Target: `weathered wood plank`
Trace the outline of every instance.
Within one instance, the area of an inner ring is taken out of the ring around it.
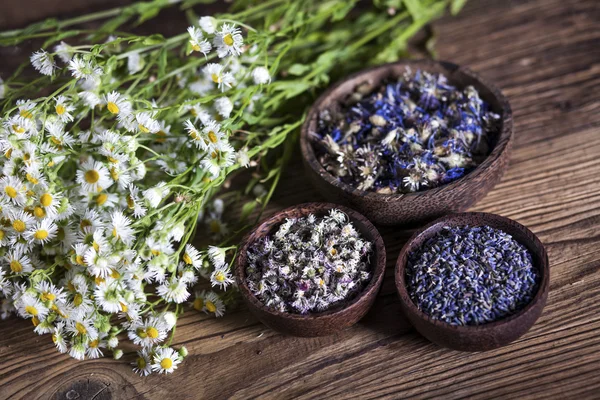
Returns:
[[[411,230],[381,229],[388,252],[388,269],[382,292],[374,309],[359,325],[331,337],[304,339],[285,337],[268,330],[242,309],[216,320],[189,311],[181,319],[174,342],[187,345],[191,355],[173,376],[140,378],[134,375],[127,364],[106,359],[78,362],[57,354],[48,338],[34,335],[28,322],[12,319],[0,325],[0,398],[63,398],[75,385],[81,393],[97,393],[115,398],[172,398],[176,392],[178,397],[207,398],[398,398],[598,398],[600,391],[600,338],[597,333],[600,328],[600,187],[600,75],[600,10],[595,0],[535,0],[518,2],[472,1],[459,17],[445,19],[433,25],[439,37],[437,47],[441,58],[467,65],[498,84],[509,97],[514,111],[516,138],[511,165],[503,181],[473,210],[493,212],[508,216],[530,227],[547,246],[551,264],[551,291],[545,312],[530,332],[512,345],[490,352],[470,354],[440,349],[415,333],[400,313],[392,278],[394,261]],[[321,197],[306,182],[298,160],[294,160],[267,212]]]

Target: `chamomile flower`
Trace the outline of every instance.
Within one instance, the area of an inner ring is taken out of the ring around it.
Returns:
[[[135,239],[134,230],[131,226],[131,220],[127,217],[120,211],[117,210],[112,213],[111,218],[111,228],[112,226],[111,234],[114,240],[118,241],[122,241],[125,245],[130,246]]]
[[[129,192],[126,199],[128,209],[133,211],[134,218],[139,218],[143,217],[146,213],[146,208],[144,205],[142,200],[139,195],[139,188],[134,185],[135,184],[130,184],[128,188]]]
[[[58,229],[55,223],[47,219],[43,219],[33,226],[28,229],[24,234],[25,239],[29,241],[33,242],[37,244],[44,244],[51,240],[55,238]]]
[[[172,373],[176,368],[177,370],[177,365],[181,362],[179,354],[171,348],[160,348],[156,349],[153,358],[153,362],[151,366],[152,370],[161,373]]]
[[[146,376],[152,373],[152,366],[150,357],[147,349],[143,349],[137,352],[137,356],[136,360],[132,363],[133,367],[133,371],[141,376]]]
[[[11,203],[19,206],[23,205],[26,199],[25,195],[27,191],[27,188],[24,184],[19,178],[12,176],[7,176],[0,178],[0,195]]]
[[[106,347],[106,342],[101,339],[101,336],[103,336],[106,334],[101,334],[98,338],[91,340],[87,343],[88,347],[85,352],[86,356],[90,359],[95,359],[103,356],[101,349]]]
[[[102,99],[95,93],[90,91],[83,91],[78,93],[79,96],[83,101],[86,106],[90,108],[94,108],[100,104],[102,103]]]
[[[163,341],[167,336],[167,330],[165,322],[162,318],[150,317],[133,325],[128,331],[128,336],[135,344],[146,348],[151,347]]]
[[[231,276],[228,265],[222,263],[222,265],[215,267],[215,269],[211,275],[210,280],[213,287],[216,286],[223,290],[226,290],[228,286],[232,284],[234,281]]]
[[[108,278],[96,285],[94,292],[94,301],[105,311],[109,313],[117,313],[126,308],[126,303],[121,294],[122,289],[119,283],[112,278]]]
[[[216,98],[214,105],[217,112],[220,115],[225,119],[229,118],[233,109],[233,104],[229,98],[227,97],[221,97],[217,99]]]
[[[216,63],[209,63],[204,67],[202,71],[206,78],[217,84],[218,88],[222,91],[232,87],[235,83],[235,78],[230,72],[226,72],[224,66],[220,64]]]
[[[146,133],[156,133],[161,130],[159,122],[153,118],[153,114],[149,112],[142,112],[135,115],[138,126],[139,131]]]
[[[130,102],[125,99],[122,95],[115,91],[113,91],[105,96],[104,100],[106,107],[110,114],[115,115],[120,119],[118,120],[123,120],[130,116],[132,112],[132,107]]]
[[[231,166],[235,163],[235,152],[232,146],[228,143],[220,142],[219,148],[212,150],[208,156],[201,161],[201,166],[207,170],[213,178],[218,177],[221,171]]]
[[[42,281],[36,285],[36,289],[40,294],[40,299],[44,302],[66,302],[66,294],[63,289],[56,286],[50,282],[46,281]]]
[[[17,104],[19,111],[19,116],[29,119],[33,119],[35,112],[36,104],[37,103],[29,100],[19,100],[18,99]]]
[[[12,228],[12,233],[18,237],[22,237],[25,235],[26,231],[30,229],[35,225],[36,221],[34,217],[30,214],[26,212],[21,210],[13,214],[10,219]]]
[[[208,254],[209,258],[215,267],[216,266],[221,266],[226,263],[225,262],[226,253],[227,249],[214,246],[209,246],[208,249]]]
[[[91,340],[98,338],[98,331],[91,320],[82,318],[78,320],[76,319],[71,319],[67,321],[66,330],[75,336],[85,337]]]
[[[138,52],[134,52],[134,53],[129,54],[127,58],[127,66],[129,74],[132,75],[142,70],[144,66],[144,61],[143,59]]]
[[[211,50],[212,46],[208,40],[204,39],[203,34],[201,30],[195,27],[188,27],[188,32],[190,36],[189,42],[191,47],[191,51],[202,52],[205,56]]]
[[[61,353],[67,353],[68,349],[66,342],[65,331],[64,326],[64,322],[58,322],[54,327],[51,333],[52,333],[51,338],[57,349]]]
[[[69,103],[68,98],[62,95],[58,95],[55,100],[55,111],[58,116],[63,123],[65,123],[73,121],[73,117],[71,113],[75,110],[75,107]]]
[[[3,122],[3,125],[6,130],[20,139],[26,139],[30,138],[36,129],[34,122],[29,118],[17,115],[11,117],[7,120]]]
[[[111,186],[113,182],[110,177],[108,170],[100,161],[88,160],[80,167],[82,168],[77,171],[76,180],[81,186],[82,191],[88,193],[96,193]]]
[[[262,66],[257,66],[259,67],[254,68],[252,72],[252,76],[254,83],[258,85],[270,83],[271,79],[268,69]]]
[[[213,291],[209,291],[202,296],[203,302],[203,306],[201,310],[207,313],[213,313],[217,317],[222,317],[225,312],[225,306],[223,302],[217,294]]]
[[[157,208],[160,203],[169,193],[169,188],[167,187],[165,182],[159,182],[157,185],[144,191],[143,196],[149,204],[151,208]]]
[[[85,358],[85,354],[87,349],[83,342],[79,341],[80,342],[71,342],[73,343],[71,348],[69,351],[69,355],[73,358],[79,360],[84,360]]]
[[[163,298],[167,301],[172,302],[179,304],[187,300],[190,295],[188,291],[185,283],[173,276],[169,281],[162,284],[157,287],[157,294]]]
[[[238,56],[242,53],[243,39],[240,29],[231,24],[223,24],[220,29],[217,31],[213,40],[213,44],[217,49],[218,58],[223,58],[229,55]]]
[[[88,268],[89,274],[94,277],[101,278],[107,278],[113,272],[114,264],[114,259],[107,253],[98,251],[93,247],[89,247],[86,251],[84,255],[84,260],[85,264]]]
[[[197,269],[202,266],[202,261],[200,253],[195,247],[190,244],[186,244],[184,253],[182,257],[183,261],[186,265],[190,265]]]
[[[94,62],[89,59],[84,59],[78,56],[74,56],[69,62],[68,67],[74,77],[83,81],[89,85],[96,86],[100,82],[103,72],[102,68],[94,64]]]
[[[72,58],[74,53],[74,49],[69,45],[63,41],[62,40],[59,44],[54,47],[54,52],[64,63],[68,63],[70,62]]]
[[[204,16],[199,19],[199,25],[202,30],[208,34],[213,34],[216,30],[217,26],[217,22],[215,18],[210,16]]]
[[[52,76],[56,67],[52,55],[43,50],[38,51],[33,53],[30,60],[34,68],[43,75]]]
[[[37,298],[32,295],[27,293],[20,298],[17,303],[17,310],[19,314],[24,318],[36,318],[38,322],[46,317],[48,310]]]

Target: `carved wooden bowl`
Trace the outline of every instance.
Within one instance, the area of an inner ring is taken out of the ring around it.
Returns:
[[[512,113],[509,103],[499,90],[470,70],[448,62],[438,62],[430,60],[403,61],[371,68],[355,74],[340,82],[325,92],[313,105],[302,128],[300,140],[304,166],[310,180],[320,193],[330,201],[345,204],[357,210],[375,223],[383,225],[396,225],[430,220],[449,213],[463,211],[481,199],[499,182],[507,167],[513,134]],[[383,81],[401,76],[407,66],[412,69],[444,74],[450,83],[460,88],[471,85],[479,92],[481,98],[490,104],[492,111],[501,115],[501,127],[497,138],[493,138],[491,152],[485,160],[462,178],[432,189],[406,194],[386,194],[359,190],[339,180],[323,168],[316,156],[311,139],[311,133],[316,131],[319,114],[322,110],[336,108],[359,86],[367,84],[375,90]]]
[[[398,258],[395,271],[395,281],[397,290],[399,294],[402,309],[417,331],[431,341],[441,346],[464,351],[484,351],[504,346],[515,340],[527,332],[539,317],[546,303],[548,294],[550,273],[547,253],[542,243],[528,228],[510,219],[494,214],[473,212],[456,214],[440,218],[414,233],[402,249]],[[531,254],[535,266],[541,274],[538,290],[531,302],[517,313],[497,321],[475,326],[455,326],[442,321],[433,319],[417,308],[408,293],[405,280],[405,271],[408,255],[419,248],[425,241],[433,236],[445,226],[463,226],[461,225],[478,226],[488,225],[493,228],[499,229],[511,235],[517,241],[526,247]]]
[[[376,228],[364,216],[353,210],[340,205],[325,203],[306,203],[283,210],[261,223],[244,239],[234,267],[234,273],[241,295],[249,309],[259,320],[272,329],[289,335],[307,337],[328,335],[344,329],[356,323],[366,314],[373,304],[382,283],[385,269],[386,257],[384,242]],[[373,243],[373,252],[370,258],[372,270],[372,276],[371,280],[362,292],[348,302],[336,308],[317,313],[312,313],[305,315],[280,312],[267,307],[253,295],[246,284],[247,248],[258,239],[275,232],[279,225],[289,218],[297,218],[313,214],[317,216],[323,216],[334,208],[346,213],[357,231],[361,233],[362,237]]]

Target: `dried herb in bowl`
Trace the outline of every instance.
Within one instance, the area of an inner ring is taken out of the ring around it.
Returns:
[[[304,314],[328,310],[350,300],[362,291],[371,278],[371,268],[369,257],[372,251],[372,243],[362,238],[348,218],[346,214],[333,208],[326,217],[317,217],[313,214],[297,219],[288,219],[280,225],[274,235],[264,237],[251,244],[247,251],[248,263],[246,270],[248,288],[266,306],[281,312]]]
[[[453,325],[479,325],[499,320],[516,313],[525,307],[533,298],[537,291],[540,279],[540,273],[534,265],[529,251],[505,232],[486,226],[477,227],[460,226],[445,228],[429,239],[417,250],[409,254],[406,270],[406,283],[408,292],[411,299],[419,309],[431,317]]]
[[[373,91],[367,86],[359,86],[344,106],[323,110],[320,114],[313,142],[319,161],[326,170],[343,182],[361,190],[391,194],[414,192],[439,186],[462,177],[485,159],[500,128],[500,116],[492,112],[489,105],[481,99],[476,89],[471,86],[459,89],[451,85],[443,74],[407,70],[398,80],[388,81]]]

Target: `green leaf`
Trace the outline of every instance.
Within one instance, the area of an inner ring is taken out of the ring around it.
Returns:
[[[408,11],[413,18],[414,20],[421,19],[426,12],[425,11],[419,1],[420,0],[403,0],[405,6]]]
[[[256,208],[257,204],[256,200],[251,200],[253,201],[246,202],[243,206],[241,212],[240,218],[242,221],[247,219],[252,213]]]
[[[152,35],[147,37],[141,42],[145,45],[151,45],[163,43],[166,39],[160,34],[154,34]]]
[[[300,64],[294,64],[288,69],[288,73],[291,75],[298,76],[302,75],[311,69],[312,68],[308,65]]]
[[[163,48],[160,53],[159,55],[158,68],[158,78],[162,78],[165,74],[166,69],[167,65],[167,49]]]
[[[463,8],[467,1],[468,0],[452,0],[450,8],[451,14],[454,15],[458,14],[462,8]]]

